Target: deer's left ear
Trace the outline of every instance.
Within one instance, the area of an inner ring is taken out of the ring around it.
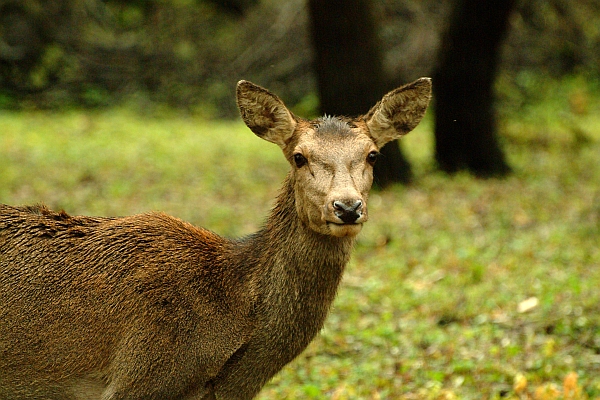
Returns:
[[[430,101],[432,85],[430,78],[421,78],[413,82],[398,88],[386,94],[367,114],[364,118],[376,145],[380,148],[388,142],[407,134],[416,127],[423,117]]]
[[[296,121],[292,114],[280,99],[276,95],[265,89],[248,81],[240,81],[237,85],[237,104],[242,118],[247,126],[258,136],[266,140],[279,145],[280,147],[284,148],[293,134],[296,126]]]

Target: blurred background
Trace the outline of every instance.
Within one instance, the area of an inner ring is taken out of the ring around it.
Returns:
[[[255,81],[277,93],[291,105],[309,113],[317,113],[318,105],[315,57],[311,36],[311,14],[305,0],[276,1],[271,0],[0,0],[0,105],[4,108],[34,107],[47,108],[108,106],[124,101],[137,101],[142,108],[147,101],[163,103],[216,117],[236,117],[236,109],[231,95],[234,84],[241,78]],[[502,96],[521,95],[524,102],[538,94],[530,84],[533,79],[559,79],[567,75],[582,74],[597,81],[600,72],[600,2],[596,0],[532,0],[504,3],[502,7],[511,7],[505,43],[500,50],[499,71],[512,87],[503,90]],[[351,45],[370,58],[368,46],[378,46],[386,85],[391,89],[421,76],[431,76],[438,65],[442,37],[451,20],[452,9],[467,2],[447,0],[353,0],[325,2],[312,18],[338,21],[331,29],[344,29],[344,23],[357,26],[350,16],[344,21],[339,21],[345,13],[362,12],[353,19],[372,19],[377,37],[375,41],[363,36]],[[487,8],[499,7],[488,1]],[[495,29],[491,23],[482,29]],[[339,51],[348,45],[340,42]]]

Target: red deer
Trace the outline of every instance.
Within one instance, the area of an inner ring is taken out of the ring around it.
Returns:
[[[160,212],[116,218],[74,216],[52,211],[42,205],[25,207],[0,206],[0,399],[105,400],[146,399],[251,399],[272,376],[304,350],[322,327],[357,235],[368,218],[367,199],[372,182],[373,166],[381,146],[410,132],[423,117],[431,96],[431,80],[425,77],[388,93],[366,114],[355,119],[327,117],[309,121],[293,115],[276,95],[245,80],[237,84],[237,103],[245,124],[258,136],[279,146],[292,167],[262,230],[238,240],[227,239]]]

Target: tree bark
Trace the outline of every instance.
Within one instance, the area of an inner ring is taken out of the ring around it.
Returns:
[[[437,69],[433,78],[434,83],[435,117],[436,160],[442,170],[451,173],[465,169],[480,177],[500,176],[507,174],[510,170],[497,139],[497,130],[494,112],[494,97],[493,86],[498,67],[501,43],[508,28],[508,19],[516,3],[516,0],[457,0],[448,31],[442,40],[442,48]]]
[[[354,116],[366,113],[388,90],[382,64],[382,57],[370,0],[308,0],[313,46],[315,53],[315,66],[321,111],[328,114]],[[398,143],[394,141],[386,145],[381,151],[383,155],[377,163],[375,170],[375,183],[383,187],[395,182],[408,182],[411,177],[410,166],[401,153]]]

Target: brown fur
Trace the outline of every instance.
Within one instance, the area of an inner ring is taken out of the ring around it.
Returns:
[[[279,145],[293,166],[263,230],[240,240],[229,240],[160,212],[119,218],[83,217],[54,212],[43,206],[22,207],[0,206],[0,399],[251,399],[267,381],[306,347],[322,326],[337,289],[356,234],[367,219],[367,196],[372,180],[372,165],[367,161],[369,153],[377,150],[396,122],[389,107],[381,112],[373,108],[367,116],[350,121],[305,121],[294,116],[274,94],[243,80],[238,86],[238,102],[243,119],[256,134]],[[404,125],[415,126],[424,112],[423,103],[430,100],[430,80],[422,80],[429,90],[401,89],[400,108],[410,114],[418,107],[422,109]],[[307,163],[296,167],[295,154],[302,154]],[[380,132],[368,126],[388,125]],[[354,210],[342,211],[354,203]]]

